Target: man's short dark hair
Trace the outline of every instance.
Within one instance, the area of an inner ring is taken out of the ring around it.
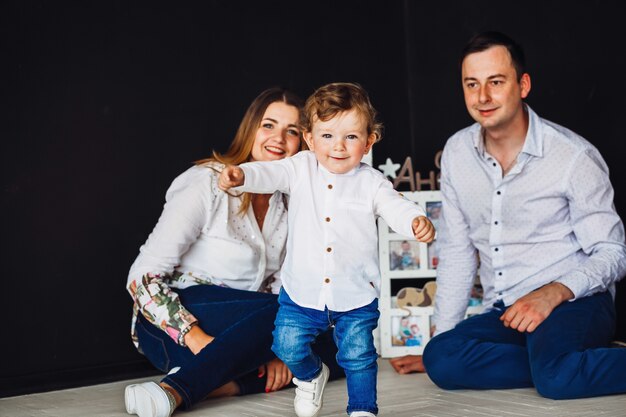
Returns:
[[[461,66],[465,58],[470,54],[484,51],[494,46],[503,46],[509,51],[516,74],[519,81],[526,70],[525,55],[522,47],[512,39],[503,33],[495,31],[486,31],[475,35],[470,39],[463,49],[461,54],[460,65]]]

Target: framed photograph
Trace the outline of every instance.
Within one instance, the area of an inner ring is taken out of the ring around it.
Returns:
[[[428,260],[428,268],[434,270],[436,270],[439,262],[438,247],[437,241],[435,240],[430,243],[429,242],[427,246],[428,256],[427,254]]]
[[[404,236],[394,232],[383,220],[378,220],[380,265],[383,275],[387,274],[391,277],[404,278],[426,278],[435,276],[438,260],[436,244],[429,244],[418,242],[411,236]],[[440,191],[421,191],[419,192],[408,192],[402,193],[405,198],[415,202],[423,208],[435,226],[440,217],[441,209]]]
[[[425,209],[428,218],[429,218],[437,231],[438,228],[439,221],[441,214],[442,202],[439,200],[435,201],[427,201]]]
[[[421,354],[425,346],[430,339],[430,320],[432,313],[432,308],[409,308],[410,312],[403,310],[395,310],[389,315],[381,315],[381,325],[382,357],[395,357],[410,354]]]
[[[430,327],[429,317],[422,315],[415,316],[411,315],[406,315],[404,316],[391,316],[391,342],[392,346],[416,347],[424,346],[430,337],[429,327]]]
[[[416,240],[406,239],[400,240],[389,240],[389,268],[391,271],[402,270],[416,270],[420,268],[420,244]]]

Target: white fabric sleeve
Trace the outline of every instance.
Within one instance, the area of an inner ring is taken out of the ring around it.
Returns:
[[[477,270],[477,261],[476,250],[469,237],[469,227],[459,206],[454,187],[449,180],[445,148],[441,160],[441,183],[442,209],[437,238],[439,247],[439,263],[437,267],[437,289],[433,321],[436,327],[436,335],[451,329],[464,318]]]

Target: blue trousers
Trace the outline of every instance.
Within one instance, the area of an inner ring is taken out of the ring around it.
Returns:
[[[427,344],[423,356],[424,364],[430,379],[443,389],[500,389],[530,387],[534,386],[540,395],[553,399],[570,399],[620,393],[626,392],[626,349],[608,347],[614,335],[615,323],[615,310],[613,300],[608,291],[559,305],[532,333],[522,333],[505,327],[499,319],[506,308],[501,304],[493,310],[464,320],[453,329],[438,335]]]
[[[367,306],[343,312],[337,312],[326,309],[322,311],[302,307],[294,303],[283,288],[279,295],[280,306],[275,323],[273,351],[290,369],[297,379],[309,381],[319,375],[323,362],[327,364],[325,359],[311,349],[311,344],[318,335],[328,331],[329,327],[334,326],[335,341],[338,347],[337,362],[344,370],[347,378],[348,400],[347,412],[360,411],[378,412],[376,400],[377,356],[373,339],[373,330],[377,327],[379,315],[377,298]]]
[[[136,327],[141,350],[154,366],[165,373],[175,367],[182,368],[177,372],[161,380],[177,390],[183,399],[182,409],[186,409],[205,398],[209,393],[228,382],[235,381],[239,386],[241,394],[259,393],[265,391],[266,377],[258,378],[258,368],[276,357],[271,350],[273,324],[278,308],[277,295],[238,290],[209,285],[197,285],[181,290],[176,290],[183,305],[198,319],[199,325],[206,333],[214,336],[215,340],[195,355],[188,348],[180,346],[163,331],[150,323],[140,315]],[[335,360],[337,350],[332,337],[332,331],[320,334],[313,346],[315,350],[329,366],[331,378],[343,377],[344,373]]]

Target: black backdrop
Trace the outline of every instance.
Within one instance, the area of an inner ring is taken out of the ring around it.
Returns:
[[[0,396],[114,380],[150,373],[151,368],[129,341],[131,300],[125,290],[126,272],[158,218],[168,184],[194,160],[208,156],[213,148],[224,152],[248,103],[263,89],[276,84],[288,87],[305,97],[324,82],[357,81],[368,90],[386,128],[383,141],[374,147],[374,165],[382,164],[388,156],[400,163],[409,155],[420,172],[435,169],[433,157],[453,132],[471,123],[463,105],[457,62],[458,51],[471,34],[484,29],[503,30],[526,47],[533,86],[528,102],[540,115],[580,133],[597,146],[608,163],[616,193],[615,204],[623,218],[626,213],[623,156],[626,85],[622,80],[626,31],[617,2],[589,1],[582,5],[566,1],[507,2],[479,0],[468,2],[361,1],[269,2],[215,1],[196,3],[149,2],[143,3],[26,1],[0,5],[0,28],[3,42],[2,119],[2,262],[4,273],[0,304],[4,318],[0,375]],[[618,290],[618,338],[626,338],[626,283]]]

